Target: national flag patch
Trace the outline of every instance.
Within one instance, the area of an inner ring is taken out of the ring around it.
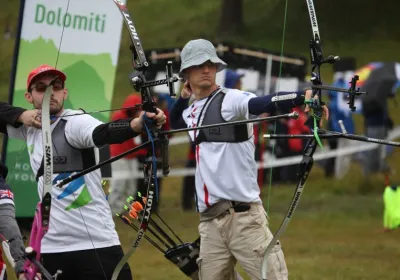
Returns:
[[[14,194],[9,190],[0,189],[0,199],[12,199],[13,201],[14,197]]]

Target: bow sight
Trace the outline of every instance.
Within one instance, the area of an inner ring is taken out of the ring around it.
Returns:
[[[124,18],[124,20],[130,34],[131,40],[130,48],[132,55],[132,65],[135,70],[131,79],[131,82],[134,88],[141,93],[142,102],[141,106],[143,111],[157,113],[156,107],[156,103],[151,96],[149,88],[161,85],[166,84],[168,88],[170,97],[175,98],[176,96],[174,88],[174,83],[182,79],[178,75],[174,75],[173,72],[172,61],[168,61],[166,67],[166,78],[161,80],[147,81],[145,75],[149,66],[139,37],[132,19],[126,6],[121,3],[117,0],[114,0]],[[159,134],[153,127],[148,133],[151,133],[148,138],[153,138],[155,142],[159,143],[161,152],[163,171],[163,173],[166,177],[169,173],[169,148],[168,150],[169,141],[167,136]],[[150,128],[155,125],[149,124]]]
[[[140,68],[135,66],[135,62],[137,57],[137,53],[134,47],[134,44],[131,44],[130,48],[132,52],[134,64],[133,65],[137,71],[134,72],[131,81],[133,86],[136,90],[141,92],[142,104],[142,111],[157,113],[156,108],[156,103],[151,96],[149,88],[165,84],[168,86],[169,92],[170,97],[175,98],[176,96],[174,88],[174,83],[182,79],[175,74],[173,74],[172,61],[168,61],[166,67],[166,79],[150,81],[146,81],[145,76],[145,71],[147,67],[142,65],[148,65],[147,61],[143,64],[139,64]],[[153,131],[149,131],[155,139],[159,142],[162,160],[163,175],[166,176],[169,174],[169,141],[167,135],[163,134],[159,134],[157,131],[151,130]],[[136,68],[141,69],[139,72]]]
[[[145,67],[142,67],[140,71],[135,71],[131,80],[133,87],[138,91],[142,92],[142,99],[144,94],[151,99],[149,89],[151,87],[157,86],[165,84],[168,86],[169,91],[169,95],[175,99],[176,96],[173,83],[174,83],[183,79],[178,76],[179,75],[173,74],[172,61],[168,61],[166,67],[166,77],[165,79],[150,81],[146,81],[145,76]],[[154,107],[156,104],[154,101],[152,104]],[[144,102],[149,101],[146,99],[144,99]],[[133,50],[134,57],[136,53]],[[132,44],[131,49],[132,51]]]
[[[320,74],[320,66],[326,63],[333,64],[341,59],[339,56],[328,55],[325,59],[322,52],[321,41],[319,35],[318,26],[316,22],[315,13],[313,18],[310,12],[310,19],[311,19],[314,37],[310,40],[309,44],[310,50],[310,58],[312,67],[311,74],[312,89],[320,91],[323,90],[327,90],[339,92],[348,93],[349,105],[349,109],[354,112],[357,109],[354,105],[355,100],[355,96],[358,96],[362,94],[366,94],[366,92],[360,92],[360,88],[356,89],[356,84],[359,79],[358,75],[353,76],[352,80],[351,80],[349,89],[345,89],[323,85]],[[321,98],[321,94],[319,94],[320,101],[320,105],[325,105]]]

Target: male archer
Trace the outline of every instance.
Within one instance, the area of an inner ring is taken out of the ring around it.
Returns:
[[[235,264],[239,262],[251,279],[261,279],[260,271],[265,250],[273,237],[268,227],[268,222],[260,197],[260,189],[257,182],[257,169],[254,157],[255,152],[253,131],[251,123],[234,126],[226,126],[214,129],[190,131],[189,135],[196,146],[196,170],[195,177],[197,209],[200,214],[199,230],[201,241],[198,262],[200,280],[232,278]],[[226,63],[219,58],[212,43],[201,38],[187,43],[181,53],[181,61],[180,76],[186,80],[182,92],[170,114],[171,125],[174,129],[183,126],[194,127],[247,119],[252,115],[256,116],[265,113],[273,113],[277,110],[289,110],[311,99],[312,91],[282,92],[257,98],[255,94],[236,89],[222,88],[216,84],[216,73],[226,68]],[[279,240],[268,256],[269,280],[288,279],[288,272]],[[188,107],[188,100],[193,94],[195,101]],[[328,110],[324,106],[324,114],[328,116]]]
[[[103,123],[87,114],[72,116],[83,112],[63,108],[69,91],[65,88],[66,74],[48,65],[40,65],[29,73],[27,80],[25,99],[36,109],[27,111],[0,102],[0,120],[5,120],[0,127],[0,132],[6,133],[9,137],[24,140],[30,148],[29,153],[31,167],[37,179],[39,196],[41,199],[43,184],[43,154],[40,110],[42,106],[43,97],[49,83],[55,79],[50,104],[51,125],[53,146],[53,183],[66,177],[73,173],[81,171],[96,164],[95,159],[94,148],[109,144],[121,143],[140,134],[144,126],[143,115],[153,120],[155,126],[160,127],[166,122],[166,116],[158,109],[158,114],[143,112],[136,118],[127,118],[107,123]],[[60,188],[52,187],[52,198],[49,229],[42,239],[41,246],[43,266],[53,275],[59,270],[63,272],[57,279],[111,279],[112,272],[122,257],[123,253],[113,220],[110,208],[102,188],[100,170],[98,169]],[[126,263],[118,279],[132,280],[130,268]],[[64,160],[54,161],[55,158]]]

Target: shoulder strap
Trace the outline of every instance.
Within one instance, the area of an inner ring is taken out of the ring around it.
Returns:
[[[199,115],[198,120],[197,126],[201,126],[201,124],[200,122],[203,115],[205,109],[209,107],[208,106],[211,100],[219,93],[223,91],[223,89],[222,88],[218,88],[217,90],[210,94],[210,95],[207,99]],[[203,130],[200,130],[196,138],[196,134],[195,133],[195,138],[194,142],[196,146],[197,145],[202,141],[199,142],[197,139],[198,137],[202,138],[202,136],[201,135]]]

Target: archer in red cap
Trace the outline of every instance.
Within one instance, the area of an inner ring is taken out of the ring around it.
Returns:
[[[52,179],[57,181],[67,174],[83,171],[96,165],[96,149],[109,145],[131,141],[143,133],[144,127],[144,116],[149,119],[153,119],[155,127],[159,128],[166,123],[166,115],[156,107],[157,113],[141,111],[137,117],[129,117],[105,123],[79,110],[64,109],[64,102],[68,94],[65,84],[66,77],[64,73],[47,65],[42,65],[30,72],[27,82],[26,100],[33,105],[34,110],[26,110],[18,108],[4,102],[0,102],[0,133],[6,133],[10,139],[19,139],[24,141],[31,147],[28,154],[31,168],[36,177],[39,196],[42,195],[44,170],[44,155],[48,151],[43,149],[43,131],[41,131],[41,112],[44,94],[51,94],[50,105],[50,112],[54,121],[51,127],[51,141],[55,156],[45,159],[53,163]],[[95,168],[77,180],[59,189],[52,199],[50,215],[50,229],[41,243],[40,256],[48,271],[53,274],[58,270],[62,271],[63,279],[111,279],[113,272],[119,261],[123,256],[123,252],[106,196],[102,188],[101,171]],[[125,264],[118,279],[125,280],[132,279],[129,265]],[[46,93],[47,87],[52,82],[52,92]],[[102,254],[96,255],[96,248],[101,250]]]

